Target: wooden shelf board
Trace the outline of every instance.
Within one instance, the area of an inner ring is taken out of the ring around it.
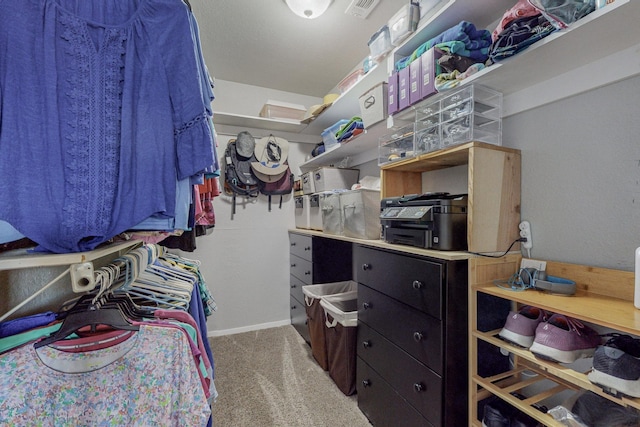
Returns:
[[[640,335],[640,310],[635,309],[631,301],[599,295],[591,294],[580,290],[573,296],[566,296],[546,293],[530,289],[523,291],[513,291],[501,288],[492,283],[488,283],[474,287],[478,291],[520,303],[530,305],[553,312],[560,311],[568,316],[633,335]]]

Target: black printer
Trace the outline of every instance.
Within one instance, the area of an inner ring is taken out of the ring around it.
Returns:
[[[441,192],[385,198],[381,199],[381,209],[380,218],[382,230],[382,238],[389,243],[410,245],[423,248],[450,251],[467,249],[467,206],[468,198],[467,194],[461,194],[453,195]]]

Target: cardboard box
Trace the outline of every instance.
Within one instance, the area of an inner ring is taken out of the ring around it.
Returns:
[[[363,120],[363,124],[366,129],[375,124],[385,120],[388,114],[388,82],[381,82],[369,90],[359,98],[360,116]]]

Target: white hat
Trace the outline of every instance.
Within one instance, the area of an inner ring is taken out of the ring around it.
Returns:
[[[251,163],[252,170],[259,179],[264,182],[271,182],[276,181],[282,177],[288,168],[287,160],[289,148],[289,142],[285,139],[271,135],[257,140],[256,139],[254,153],[257,161]]]

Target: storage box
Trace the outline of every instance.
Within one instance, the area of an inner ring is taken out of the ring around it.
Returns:
[[[359,98],[360,113],[365,129],[386,119],[388,114],[388,83],[382,82],[370,89]]]
[[[388,79],[388,102],[387,106],[388,110],[388,114],[391,115],[398,111],[398,72],[393,72]]]
[[[410,34],[416,30],[420,17],[420,11],[419,6],[411,4],[405,4],[388,22],[391,43],[395,46],[399,46],[404,39]]]
[[[361,239],[368,239],[370,240],[379,239],[381,235],[380,217],[380,191],[369,189],[359,189],[340,193],[340,203],[343,215],[343,230],[344,236]]]
[[[260,117],[276,119],[285,119],[301,121],[304,117],[307,109],[301,105],[272,100],[268,100],[266,104],[262,108],[259,114]]]
[[[321,167],[312,172],[314,192],[320,192],[341,189],[351,189],[352,186],[358,182],[359,173],[358,169],[335,168],[329,167]]]
[[[410,104],[409,92],[410,88],[410,71],[409,67],[406,67],[398,72],[398,112],[408,107]]]
[[[422,84],[421,61],[417,59],[409,64],[409,71],[410,75],[409,80],[409,100],[410,104],[414,104],[418,102],[422,99],[421,92],[422,94]]]
[[[341,210],[339,192],[324,193],[324,196],[320,198],[320,208],[322,216],[322,230],[324,233],[336,235],[343,235],[343,218]]]
[[[379,140],[379,159],[378,164],[383,165],[392,162],[415,156],[414,136],[415,126],[415,122],[398,129],[391,133],[381,136]]]
[[[502,105],[502,93],[479,85],[469,85],[456,90],[445,92],[440,95],[441,122],[440,129],[442,146],[447,147],[471,141],[479,141],[497,145],[501,145],[502,129],[501,125]]]
[[[350,120],[346,119],[342,119],[337,122],[331,126],[325,129],[321,134],[325,148],[325,152],[330,150],[338,146],[339,142],[337,141],[336,134],[342,126],[346,125]]]
[[[320,198],[322,193],[316,193],[308,196],[309,198],[309,228],[315,230],[322,230],[322,215],[320,207]]]
[[[389,29],[387,25],[385,25],[377,31],[369,40],[368,44],[370,51],[370,55],[373,59],[377,61],[386,55],[393,47],[390,38]]]
[[[422,54],[416,61],[420,61],[420,98],[415,100],[418,101],[428,97],[436,93],[437,91],[435,87],[435,79],[440,70],[437,62],[442,55],[441,51],[434,48],[431,48]],[[416,102],[412,102],[413,105]]]
[[[363,75],[364,77],[364,72],[362,68],[359,68],[351,73],[347,76],[338,84],[338,88],[341,94],[347,92]]]
[[[496,91],[477,84],[471,84],[446,91],[425,99],[414,106],[415,112],[415,153],[419,154],[472,141],[477,141],[500,145],[502,141],[502,94]]]
[[[312,172],[306,172],[301,175],[302,189],[304,195],[307,195],[312,194],[316,192],[315,189]]]
[[[324,310],[320,303],[323,298],[333,295],[340,294],[357,290],[357,283],[353,281],[338,282],[322,284],[306,285],[301,288],[304,295],[307,323],[309,331],[311,348],[313,357],[324,370],[328,370],[328,365],[325,335],[326,327]]]
[[[356,391],[356,361],[357,339],[357,312],[358,306],[357,291],[351,291],[322,298],[320,302],[325,314],[325,339],[327,355],[327,360],[329,375],[340,390],[346,395],[353,395]]]
[[[295,206],[295,228],[310,229],[310,221],[309,198],[308,194],[301,196],[297,196],[294,198]]]

